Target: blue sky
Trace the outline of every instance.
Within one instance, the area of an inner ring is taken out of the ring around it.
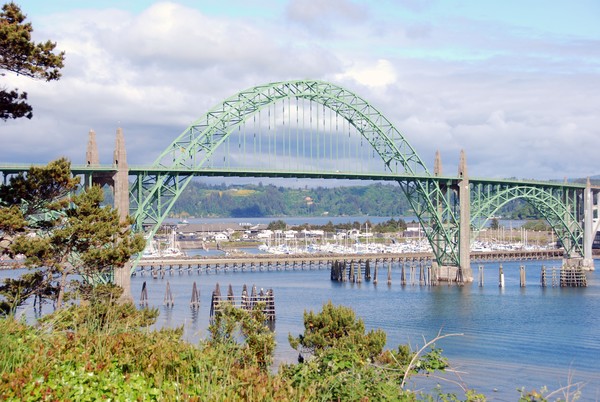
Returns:
[[[353,90],[381,110],[407,138],[424,160],[433,163],[434,152],[439,149],[447,171],[455,171],[460,149],[466,149],[471,175],[485,177],[563,178],[600,174],[595,151],[600,145],[600,33],[600,1],[466,1],[406,0],[360,1],[342,0],[174,1],[111,1],[23,0],[17,2],[33,24],[37,40],[53,39],[68,54],[61,81],[43,84],[12,75],[0,78],[2,85],[26,90],[34,107],[34,119],[3,123],[2,135],[11,139],[0,154],[0,162],[46,162],[64,154],[75,163],[82,163],[89,128],[96,130],[102,158],[110,160],[116,127],[124,128],[131,163],[150,163],[190,123],[215,104],[242,89],[268,82],[300,78],[327,80]]]

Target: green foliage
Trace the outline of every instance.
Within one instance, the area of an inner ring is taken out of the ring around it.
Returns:
[[[347,342],[338,339],[301,364],[285,365],[276,374],[268,369],[266,355],[271,356],[272,334],[257,342],[252,338],[270,333],[259,310],[246,312],[227,305],[211,329],[211,338],[195,346],[181,340],[182,328],[151,331],[139,327],[149,324],[158,311],[137,310],[132,305],[115,304],[121,290],[112,286],[89,288],[81,305],[60,310],[44,319],[35,328],[11,317],[0,320],[0,399],[13,401],[64,400],[124,400],[249,401],[418,401],[460,401],[484,402],[486,397],[471,390],[466,391],[463,399],[438,387],[431,395],[403,389],[399,384],[415,355],[406,344],[393,351],[384,351],[376,360],[367,359]],[[350,334],[354,331],[365,336],[364,329],[347,309],[327,307],[324,314],[349,316],[341,321],[349,325],[352,331],[340,331]],[[552,393],[521,390],[521,401],[551,401]],[[429,370],[440,369],[433,361],[442,358],[437,348],[430,362],[423,363]],[[577,397],[576,390],[570,396]]]
[[[321,216],[326,213],[331,216],[358,215],[389,216],[400,216],[409,212],[409,205],[399,186],[379,184],[364,186],[300,189],[277,187],[273,185],[247,185],[243,187],[246,191],[239,191],[240,186],[208,185],[194,181],[190,183],[176,202],[172,211],[173,215],[181,216],[185,214],[208,217],[256,217],[279,216]]]
[[[40,302],[44,298],[49,296],[57,291],[46,279],[43,272],[39,271],[29,273],[25,273],[20,277],[15,279],[11,278],[6,278],[0,288],[0,293],[3,297],[3,300],[0,300],[0,315],[14,315],[18,307],[31,297],[37,297]]]
[[[381,330],[372,330],[366,333],[363,319],[357,319],[353,309],[343,306],[334,306],[330,301],[323,306],[323,310],[319,313],[309,312],[304,312],[304,333],[296,337],[289,336],[290,345],[295,349],[307,353],[318,355],[329,349],[334,348],[351,350],[362,359],[372,360],[381,353],[386,341],[386,334]]]
[[[541,215],[532,204],[523,199],[518,199],[511,201],[500,211],[504,217],[511,219],[539,219],[542,217]]]
[[[7,218],[0,223],[1,240],[0,253],[12,255],[21,254],[25,256],[25,264],[42,272],[35,283],[26,278],[20,282],[7,283],[0,290],[5,296],[10,306],[4,306],[2,311],[14,311],[15,305],[22,303],[26,294],[34,294],[40,297],[52,296],[57,300],[57,306],[61,308],[68,276],[75,273],[87,278],[104,274],[116,267],[122,267],[133,254],[143,250],[145,242],[142,234],[131,234],[130,221],[121,222],[117,210],[102,205],[103,193],[99,187],[92,187],[86,191],[76,192],[78,179],[71,177],[69,162],[63,158],[41,168],[33,167],[26,173],[12,178],[8,184],[0,186],[0,217]]]
[[[233,350],[235,355],[238,355],[240,364],[247,366],[257,366],[262,370],[266,370],[272,362],[275,345],[275,338],[273,332],[265,325],[266,317],[263,311],[264,303],[257,303],[250,311],[238,308],[228,303],[222,303],[220,307],[221,309],[214,319],[209,328],[211,338],[209,345],[216,343],[221,344],[226,344]],[[238,343],[240,337],[242,341]]]
[[[286,230],[287,226],[286,222],[282,220],[275,220],[277,221],[273,221],[268,224],[267,229],[272,230]]]
[[[362,319],[357,319],[352,309],[342,306],[335,306],[329,301],[319,313],[304,312],[304,333],[296,337],[289,336],[290,345],[302,353],[311,352],[311,357],[300,359],[303,364],[283,366],[281,374],[299,388],[309,390],[316,400],[417,400],[417,395],[404,389],[403,385],[406,377],[420,372],[427,373],[444,370],[448,366],[439,349],[434,347],[426,354],[421,350],[413,353],[408,345],[401,345],[395,350],[384,350],[386,338],[385,333],[380,330],[366,332]]]
[[[81,302],[85,308],[75,305],[56,311],[54,314],[40,318],[40,323],[50,323],[55,330],[70,330],[80,332],[84,331],[90,333],[117,330],[121,328],[133,327],[133,328],[150,326],[155,322],[159,311],[155,309],[144,309],[138,311],[132,303],[117,303],[123,289],[112,284],[101,284],[93,287],[89,285],[81,285]]]
[[[89,303],[61,310],[45,318],[38,329],[8,318],[0,321],[0,394],[3,400],[179,400],[200,401],[209,400],[248,401],[303,400],[285,382],[261,367],[260,359],[243,361],[249,354],[246,348],[257,348],[248,340],[247,346],[235,345],[225,339],[207,341],[196,347],[181,340],[182,328],[156,331],[139,330],[138,323],[145,322],[149,312],[135,309],[132,305],[114,304],[120,291],[111,287],[99,287],[89,294]],[[249,338],[264,331],[257,326],[248,329]],[[258,315],[247,312],[249,316],[259,319]]]
[[[64,52],[54,53],[57,44],[49,41],[42,43],[36,43],[31,40],[32,27],[30,23],[25,23],[26,17],[15,3],[11,2],[3,5],[0,15],[0,69],[35,79],[42,79],[48,81],[60,79],[60,70],[63,66],[64,58]],[[0,92],[0,119],[4,120],[24,117],[32,118],[32,108],[27,102],[27,93],[14,90],[7,91],[3,88]]]
[[[537,231],[541,231],[546,232],[551,230],[551,228],[547,221],[541,220],[533,220],[525,223],[521,226],[523,229]]]

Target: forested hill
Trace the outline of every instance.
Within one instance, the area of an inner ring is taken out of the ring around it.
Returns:
[[[210,185],[193,181],[179,198],[171,211],[171,215],[182,218],[190,216],[201,217],[269,217],[298,216],[386,216],[391,217],[412,216],[413,214],[406,198],[398,185],[376,183],[366,186],[337,187],[329,188],[320,187],[312,188],[290,188],[271,185]],[[530,205],[523,202],[513,202],[502,212],[503,216],[514,218],[537,218],[535,211]]]
[[[383,216],[400,216],[410,214],[408,203],[399,186],[376,184],[364,186],[325,188],[321,187],[300,189],[258,184],[241,186],[209,185],[196,182],[192,182],[178,199],[172,211],[172,215],[183,217],[187,215],[199,217],[266,217],[289,216],[351,216],[360,215]]]

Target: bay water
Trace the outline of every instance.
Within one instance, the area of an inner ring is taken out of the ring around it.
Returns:
[[[560,260],[543,261],[502,262],[506,287],[499,288],[498,274],[500,263],[485,263],[484,268],[484,285],[479,287],[478,281],[461,286],[443,284],[436,286],[400,285],[400,267],[393,267],[391,286],[381,276],[378,285],[368,281],[357,283],[330,281],[330,270],[317,268],[291,271],[276,271],[167,274],[164,278],[153,279],[149,275],[132,277],[132,292],[137,302],[144,282],[147,286],[150,305],[160,308],[160,315],[156,326],[183,326],[185,339],[194,343],[206,337],[212,292],[218,282],[223,296],[231,283],[235,296],[240,296],[244,284],[274,291],[276,310],[276,363],[295,362],[298,354],[288,345],[288,334],[297,335],[303,332],[303,313],[308,310],[319,311],[326,302],[352,307],[369,329],[382,328],[387,334],[387,348],[394,348],[403,343],[409,343],[415,350],[438,335],[457,334],[438,341],[435,346],[442,348],[455,372],[426,378],[418,377],[412,386],[429,391],[439,383],[444,389],[457,390],[456,382],[486,394],[490,400],[513,401],[518,399],[518,388],[539,389],[545,386],[551,391],[575,384],[581,384],[582,400],[600,400],[600,281],[598,272],[587,273],[588,286],[584,288],[564,288],[539,285],[542,265],[546,267],[549,276],[553,268],[560,268]],[[201,307],[196,312],[189,307],[194,281],[200,292]],[[163,304],[167,281],[175,299],[174,307],[167,308]],[[527,275],[527,287],[520,287],[519,266],[524,264]],[[473,264],[476,277],[480,264]]]
[[[132,293],[137,304],[145,281],[150,305],[161,310],[155,327],[184,327],[184,339],[194,344],[207,336],[211,296],[216,284],[220,284],[222,295],[231,283],[237,297],[244,286],[274,290],[276,311],[275,330],[277,345],[275,356],[276,365],[296,362],[298,353],[289,347],[288,334],[297,335],[303,332],[303,313],[310,310],[319,311],[326,302],[352,307],[369,329],[382,328],[387,334],[387,348],[394,348],[407,342],[415,350],[438,335],[453,335],[436,342],[448,359],[453,371],[440,376],[416,377],[408,386],[429,391],[439,384],[445,390],[458,392],[461,385],[478,390],[494,401],[515,401],[519,398],[518,388],[529,390],[545,387],[550,391],[581,384],[581,401],[600,401],[600,271],[586,273],[588,286],[584,288],[564,288],[540,285],[541,268],[545,266],[549,275],[553,268],[559,269],[562,261],[550,261],[490,262],[484,264],[484,286],[479,286],[478,281],[461,286],[443,284],[436,286],[400,285],[400,268],[395,266],[392,273],[392,285],[387,285],[380,272],[380,282],[376,285],[369,281],[359,283],[331,282],[329,270],[310,269],[290,271],[276,271],[167,274],[164,278],[137,275],[132,278]],[[365,217],[322,218],[284,218],[288,224],[324,224],[331,220],[335,223],[359,221],[364,224]],[[189,308],[194,281],[200,293],[200,308],[196,310]],[[162,305],[168,282],[175,300],[173,308]],[[527,287],[520,287],[519,266],[524,264],[527,274]],[[0,278],[17,276],[25,270],[0,271]],[[505,277],[505,287],[499,288],[498,271],[501,263]],[[31,305],[25,305],[18,314],[33,315]],[[373,224],[390,218],[367,217]],[[253,219],[251,223],[268,223],[274,219]],[[212,219],[190,219],[190,222],[214,222]],[[473,264],[475,277],[481,264]],[[551,400],[564,396],[563,392],[557,392]],[[511,227],[518,227],[521,222],[510,222]],[[595,260],[595,266],[600,270],[600,260]],[[52,309],[45,305],[44,312]],[[190,255],[201,253],[193,250]]]

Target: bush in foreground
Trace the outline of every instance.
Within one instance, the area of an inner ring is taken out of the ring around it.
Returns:
[[[93,291],[81,305],[59,310],[33,327],[9,317],[0,322],[0,393],[3,400],[155,400],[226,401],[399,400],[403,401],[424,400],[459,401],[456,396],[437,391],[430,395],[416,393],[403,387],[403,379],[415,373],[445,369],[446,364],[438,349],[413,352],[406,345],[392,351],[384,351],[385,334],[380,331],[366,332],[362,321],[348,308],[326,304],[322,312],[305,314],[305,332],[292,340],[293,345],[305,353],[304,363],[285,365],[276,373],[269,371],[274,345],[273,334],[269,332],[259,310],[249,311],[226,307],[210,328],[211,337],[197,345],[192,345],[181,340],[182,328],[154,330],[147,329],[157,316],[157,310],[138,310],[132,305],[117,304],[118,292],[107,286]],[[479,401],[486,400],[483,396],[468,391],[464,396],[464,400]]]

